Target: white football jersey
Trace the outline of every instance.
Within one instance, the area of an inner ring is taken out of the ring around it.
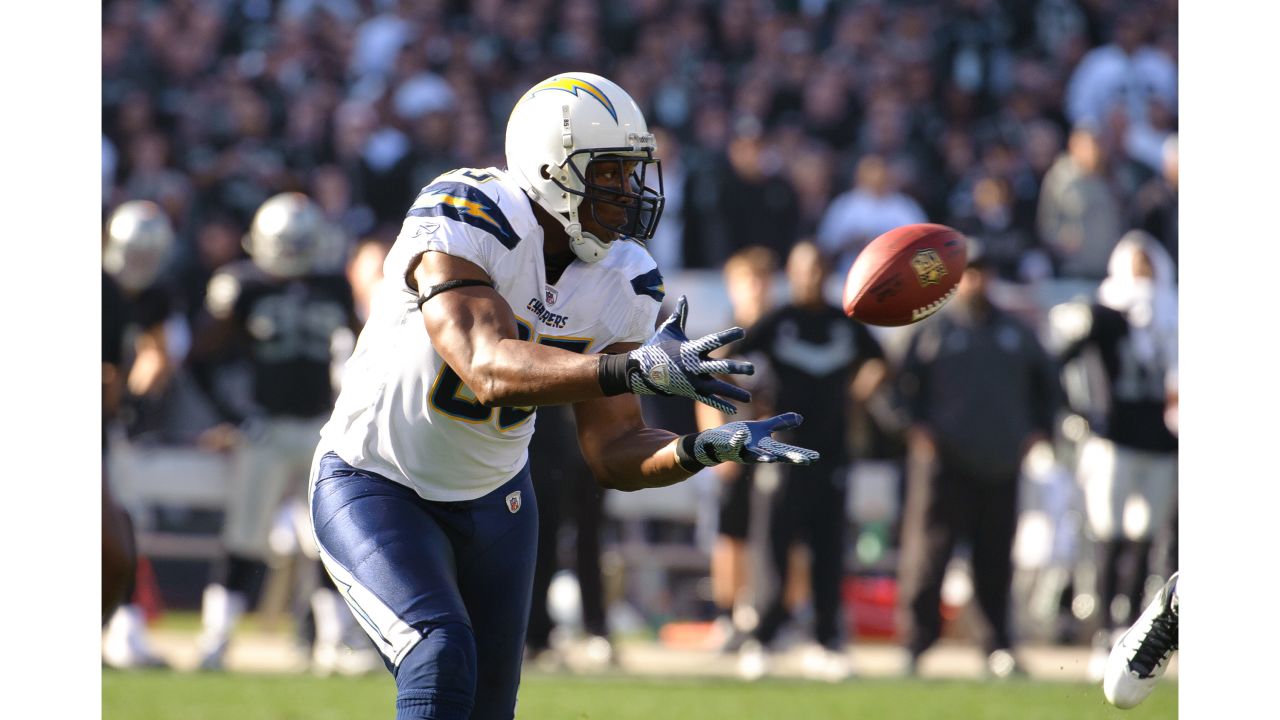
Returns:
[[[534,408],[492,408],[479,404],[470,390],[434,349],[416,303],[418,293],[407,284],[411,261],[426,251],[438,251],[468,260],[485,270],[516,316],[521,339],[590,354],[620,342],[644,342],[653,332],[664,290],[655,262],[639,244],[617,240],[605,258],[594,265],[574,260],[553,287],[546,282],[542,230],[524,193],[501,169],[458,169],[437,178],[418,195],[384,264],[384,277],[346,370],[333,415],[322,431],[319,452],[333,451],[346,462],[411,487],[422,497],[434,501],[459,501],[481,497],[510,479],[523,467],[534,426]]]

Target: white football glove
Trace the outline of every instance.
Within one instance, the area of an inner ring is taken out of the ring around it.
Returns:
[[[711,466],[724,462],[748,464],[781,462],[792,464],[809,465],[821,457],[816,451],[776,441],[770,436],[773,432],[797,427],[804,421],[801,415],[791,412],[763,420],[734,422],[699,433],[684,436],[677,442],[677,458],[686,470],[696,470],[694,463],[703,466]]]
[[[750,402],[751,396],[748,391],[712,377],[713,374],[754,374],[754,368],[750,363],[731,360],[717,360],[706,357],[709,352],[742,338],[746,331],[737,327],[710,334],[691,342],[684,330],[688,312],[687,298],[681,295],[674,312],[645,344],[625,355],[607,356],[602,359],[600,371],[601,384],[607,395],[629,392],[642,395],[660,395],[685,397],[702,402],[727,414],[736,414],[737,408],[718,395],[742,402]]]

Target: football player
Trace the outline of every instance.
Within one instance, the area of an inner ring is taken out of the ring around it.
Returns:
[[[1060,357],[1064,363],[1095,352],[1103,371],[1105,391],[1097,394],[1107,400],[1101,408],[1074,408],[1089,417],[1092,433],[1080,451],[1077,472],[1084,491],[1086,516],[1098,549],[1098,589],[1103,626],[1094,639],[1094,651],[1088,670],[1092,679],[1102,679],[1108,653],[1120,632],[1137,618],[1149,569],[1153,537],[1170,529],[1177,486],[1177,436],[1168,424],[1167,411],[1175,401],[1178,354],[1177,303],[1173,263],[1164,247],[1146,231],[1132,230],[1120,239],[1110,257],[1107,278],[1099,285],[1097,303],[1070,303],[1053,308],[1049,319],[1064,346]],[[1126,582],[1121,582],[1121,567],[1132,567]],[[1126,596],[1127,603],[1113,601]]]
[[[347,368],[332,418],[321,433],[310,488],[310,507],[322,559],[359,622],[379,648],[397,683],[396,718],[512,718],[515,707],[535,563],[537,512],[526,460],[538,404],[573,404],[582,456],[602,486],[623,491],[670,485],[719,462],[814,462],[818,453],[774,441],[771,432],[800,424],[796,414],[727,425],[683,437],[645,426],[636,394],[680,395],[734,413],[730,400],[747,401],[750,395],[713,375],[752,373],[748,363],[707,359],[707,353],[742,336],[738,327],[693,340],[685,337],[686,301],[654,332],[664,288],[658,268],[639,242],[652,236],[663,209],[662,179],[653,136],[633,98],[610,80],[586,73],[565,73],[538,83],[520,97],[508,120],[505,168],[465,169],[443,174],[420,191],[385,262],[385,278]]]
[[[108,428],[117,412],[122,383],[120,370],[123,360],[123,337],[125,330],[125,310],[123,294],[114,279],[104,270],[102,278],[103,330],[102,381],[102,441],[103,463],[102,492],[102,618],[104,626],[126,597],[127,589],[135,570],[135,557],[132,532],[126,511],[117,503],[109,485],[107,476]]]
[[[310,199],[299,193],[282,193],[267,200],[256,212],[245,243],[249,258],[224,265],[210,279],[204,306],[210,321],[198,334],[192,353],[197,359],[226,355],[245,358],[251,369],[251,399],[246,410],[238,411],[231,402],[219,403],[236,431],[222,433],[238,441],[221,535],[225,553],[202,597],[201,668],[211,670],[221,669],[233,625],[246,609],[247,596],[267,555],[269,532],[291,498],[301,500],[315,443],[333,400],[331,361],[335,337],[353,331],[357,324],[350,285],[334,262],[333,231]],[[331,589],[321,588],[310,598],[317,628],[313,659],[322,671],[332,664],[336,645],[349,616]],[[310,541],[310,529],[302,534]]]
[[[116,423],[136,425],[140,410],[160,394],[172,374],[173,365],[166,328],[171,298],[157,280],[170,257],[175,237],[170,221],[159,206],[143,199],[124,202],[109,217],[103,251],[103,498],[103,608],[105,628],[102,650],[103,663],[116,668],[165,667],[166,663],[150,648],[142,609],[132,601],[137,564],[136,543],[132,521],[127,511],[117,502],[106,475],[109,428]]]

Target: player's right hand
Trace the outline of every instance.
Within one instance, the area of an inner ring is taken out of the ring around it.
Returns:
[[[688,307],[686,296],[681,296],[677,302],[676,310],[644,345],[628,353],[627,366],[628,387],[634,394],[677,396],[693,399],[731,415],[738,413],[736,407],[723,398],[749,403],[752,395],[747,391],[711,376],[728,374],[751,375],[755,372],[753,365],[747,362],[707,358],[709,352],[742,338],[746,333],[741,327],[735,327],[708,335],[692,341],[685,335]]]
[[[698,464],[709,467],[728,462],[743,464],[778,463],[809,465],[819,460],[821,456],[817,451],[777,441],[772,438],[772,432],[797,428],[804,420],[798,413],[790,412],[767,419],[745,422],[739,421],[691,435],[683,436],[677,446],[677,455],[682,465],[691,470]]]

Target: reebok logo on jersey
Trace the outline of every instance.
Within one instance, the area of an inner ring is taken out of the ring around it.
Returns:
[[[424,222],[416,228],[411,238],[416,238],[425,235],[435,233],[438,228],[438,223],[434,222]]]
[[[510,513],[514,514],[520,510],[521,506],[521,491],[517,490],[506,496],[506,505]]]

